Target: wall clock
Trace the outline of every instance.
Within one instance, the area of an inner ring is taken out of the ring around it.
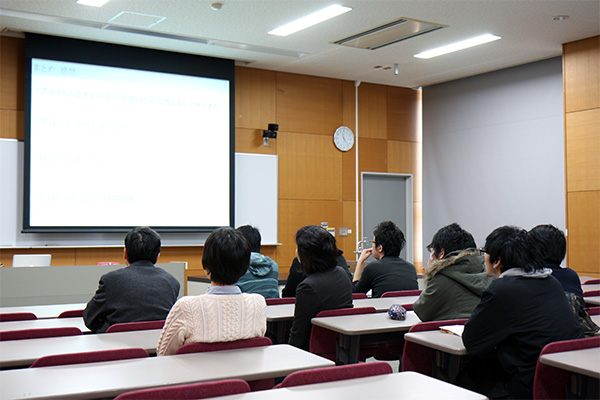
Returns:
[[[341,126],[336,129],[333,137],[335,146],[342,151],[349,151],[353,147],[354,141],[354,135],[353,131],[349,128],[345,126]]]

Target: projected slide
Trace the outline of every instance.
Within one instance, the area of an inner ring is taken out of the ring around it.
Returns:
[[[157,227],[191,227],[224,226],[230,224],[230,82],[226,80],[46,60],[33,58],[32,63],[30,152],[30,227],[115,227],[147,225]]]

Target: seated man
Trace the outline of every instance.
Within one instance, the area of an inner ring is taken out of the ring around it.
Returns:
[[[489,276],[497,277],[484,292],[480,303],[475,309],[465,326],[462,340],[468,352],[474,356],[467,374],[470,379],[462,384],[468,388],[486,395],[491,398],[504,397],[523,399],[532,399],[534,373],[540,352],[546,344],[557,341],[583,338],[583,333],[580,324],[570,309],[561,285],[552,275],[552,271],[546,268],[537,250],[524,230],[509,226],[502,226],[487,236],[484,250],[486,271]]]
[[[566,240],[563,232],[552,225],[538,225],[528,232],[529,237],[537,248],[545,263],[547,268],[552,269],[552,274],[561,284],[565,292],[569,292],[575,294],[580,301],[584,307],[583,296],[583,292],[580,279],[577,272],[569,268],[562,268],[560,265],[564,259],[566,254]]]
[[[426,287],[413,305],[415,312],[422,321],[444,320],[462,318],[468,318],[479,303],[484,290],[488,287],[494,278],[486,275],[484,267],[484,259],[476,248],[475,242],[472,235],[454,223],[440,229],[433,237],[432,242],[427,247],[430,252],[429,262],[425,274]]]
[[[263,336],[266,331],[266,303],[264,297],[255,293],[243,293],[235,284],[248,268],[250,259],[250,248],[248,242],[240,232],[230,227],[214,230],[206,240],[202,257],[202,264],[212,284],[204,295],[182,297],[177,301],[169,313],[159,339],[157,350],[157,356],[173,355],[182,346],[188,343],[199,343],[224,342]]]
[[[236,228],[246,239],[250,246],[250,264],[245,274],[240,278],[236,284],[244,293],[257,293],[266,298],[279,298],[279,268],[277,263],[267,256],[260,254],[261,244],[261,236],[259,231],[254,226],[247,225]]]
[[[412,290],[418,289],[417,276],[415,266],[399,257],[405,243],[404,233],[391,221],[385,221],[378,224],[373,231],[374,237],[372,248],[363,250],[358,260],[353,280],[353,293],[366,293],[372,289],[372,297],[380,297],[384,293],[389,291]],[[366,264],[365,262],[371,254],[376,261]]]
[[[180,284],[173,276],[161,268],[155,266],[161,250],[161,243],[160,236],[153,230],[147,227],[139,227],[130,231],[125,238],[124,258],[128,266],[105,274],[101,277],[97,291],[84,310],[83,317],[86,325],[93,333],[104,333],[109,326],[118,323],[158,320],[164,320],[175,302],[179,294]]]

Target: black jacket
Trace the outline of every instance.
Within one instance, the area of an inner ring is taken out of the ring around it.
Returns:
[[[298,286],[296,292],[295,312],[292,327],[290,333],[289,344],[307,350],[309,349],[309,342],[312,325],[310,320],[320,312],[326,310],[345,308],[352,308],[353,306],[351,283],[342,267],[336,266],[335,268],[324,272],[320,272],[309,274]]]
[[[379,260],[370,263],[365,266],[362,275],[358,281],[353,282],[353,291],[356,293],[366,293],[372,289],[372,297],[376,298],[381,297],[382,294],[389,291],[414,290],[418,289],[418,284],[416,270],[414,265],[396,256],[385,256]]]
[[[504,276],[492,282],[484,292],[480,303],[475,309],[465,327],[462,337],[464,345],[470,354],[481,357],[496,357],[504,371],[503,381],[506,392],[513,398],[525,399],[532,398],[534,373],[539,354],[546,344],[557,341],[583,338],[581,326],[569,308],[561,285],[554,277],[548,275],[544,278],[537,278],[521,276]]]
[[[159,320],[164,320],[178,297],[180,285],[176,278],[161,268],[155,266],[149,261],[137,261],[127,267],[116,270],[103,275],[100,279],[98,288],[94,296],[88,303],[84,311],[83,316],[86,325],[93,333],[104,333],[109,326],[118,323]]]

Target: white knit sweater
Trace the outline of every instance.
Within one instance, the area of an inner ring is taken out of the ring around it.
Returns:
[[[261,336],[266,333],[266,303],[263,296],[256,294],[249,294],[245,293],[234,295],[213,295],[207,294],[196,296],[187,296],[180,299],[175,303],[168,315],[157,346],[157,355],[161,356],[175,354],[178,348],[187,343],[231,341]]]

